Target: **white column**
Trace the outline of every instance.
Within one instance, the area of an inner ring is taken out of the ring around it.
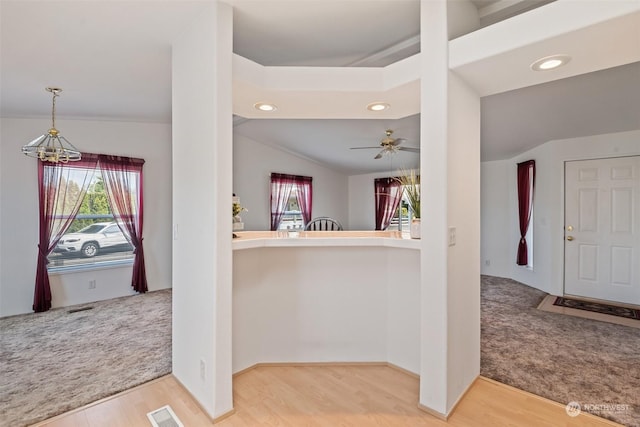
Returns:
[[[430,411],[443,415],[447,413],[447,224],[447,111],[448,53],[446,0],[421,0],[421,60],[422,66],[421,89],[421,179],[422,186],[421,295],[421,356],[420,379],[420,404]]]
[[[448,93],[448,159],[447,164],[448,210],[447,215],[448,227],[455,228],[455,245],[448,246],[447,273],[447,327],[448,345],[447,365],[448,371],[447,412],[451,411],[462,395],[480,373],[480,157],[480,98],[465,82],[452,72],[449,72]]]
[[[420,404],[425,410],[447,418],[457,402],[479,373],[480,351],[479,283],[480,277],[480,213],[479,209],[480,179],[480,98],[460,79],[448,71],[447,0],[421,0],[421,52],[422,68],[421,91],[421,139],[422,213],[421,270],[421,331]],[[450,227],[455,229],[455,244],[450,246],[449,237]]]
[[[232,411],[231,322],[232,254],[231,244],[232,110],[232,7],[222,2],[203,2],[203,8],[173,44],[172,72],[173,142],[173,224],[173,373],[197,400],[213,419]]]

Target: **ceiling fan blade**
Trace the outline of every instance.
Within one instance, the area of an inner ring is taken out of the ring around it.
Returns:
[[[350,149],[354,150],[357,149],[378,149],[381,147],[377,146],[375,147],[351,147]]]
[[[381,159],[386,150],[383,150],[379,152],[374,158],[375,159]]]
[[[395,138],[391,143],[392,146],[397,146],[407,141],[406,140],[405,138]]]
[[[418,153],[420,152],[420,150],[419,148],[407,147],[397,147],[397,150]]]

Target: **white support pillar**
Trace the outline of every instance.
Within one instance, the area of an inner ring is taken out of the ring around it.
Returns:
[[[232,181],[232,8],[227,3],[217,2],[204,2],[200,12],[173,44],[172,72],[173,144],[173,266],[173,373],[197,400],[212,418],[217,418],[233,410],[231,351],[232,229],[231,213]]]
[[[421,332],[420,407],[442,418],[447,418],[463,394],[479,374],[480,348],[479,250],[480,110],[479,97],[460,79],[448,71],[447,0],[421,0],[421,166],[422,188],[421,295]],[[450,231],[455,231],[455,244],[449,241]]]
[[[447,271],[447,333],[448,337],[447,374],[447,411],[450,412],[467,389],[480,373],[480,161],[480,98],[464,81],[452,72],[449,72],[448,91],[448,138],[447,165],[448,211],[447,215],[448,227],[455,229],[455,244],[448,247]]]
[[[422,66],[421,87],[421,175],[422,190],[421,291],[421,357],[420,380],[420,405],[431,412],[442,415],[447,415],[447,198],[447,93],[448,63],[447,6],[445,0],[421,0],[421,62]]]

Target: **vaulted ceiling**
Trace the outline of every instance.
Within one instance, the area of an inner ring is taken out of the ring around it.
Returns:
[[[65,118],[171,122],[171,41],[199,12],[203,1],[94,1],[90,2],[2,0],[0,4],[0,114],[4,117],[47,117],[51,100],[43,88],[57,85],[64,90],[57,106],[61,128]],[[419,0],[322,1],[318,0],[228,0],[234,7],[234,52],[263,65],[350,66],[383,66],[419,52]],[[506,92],[486,94],[482,100],[482,151],[484,160],[507,158],[550,139],[640,129],[640,73],[637,60],[615,67],[601,65],[580,76]],[[348,173],[360,173],[388,168],[367,153],[347,165],[339,163],[350,146],[375,145],[385,128],[396,128],[410,145],[417,145],[420,133],[415,116],[395,121],[332,120],[308,121],[236,120],[236,133],[300,154]],[[543,9],[549,0],[502,1],[498,0],[451,1],[456,6],[473,7],[477,17],[476,28],[520,14]],[[618,35],[635,41],[640,53],[640,12],[631,17],[636,30]],[[602,40],[604,50],[618,50],[616,39]],[[456,35],[464,34],[465,25],[449,22]],[[490,68],[485,72],[494,73],[500,81],[500,69]]]

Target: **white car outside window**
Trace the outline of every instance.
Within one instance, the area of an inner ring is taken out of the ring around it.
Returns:
[[[126,238],[116,223],[111,222],[107,223],[96,223],[88,226],[76,232],[63,235],[53,252],[69,254],[76,254],[86,258],[92,258],[100,252],[108,250],[131,250],[131,245]]]

